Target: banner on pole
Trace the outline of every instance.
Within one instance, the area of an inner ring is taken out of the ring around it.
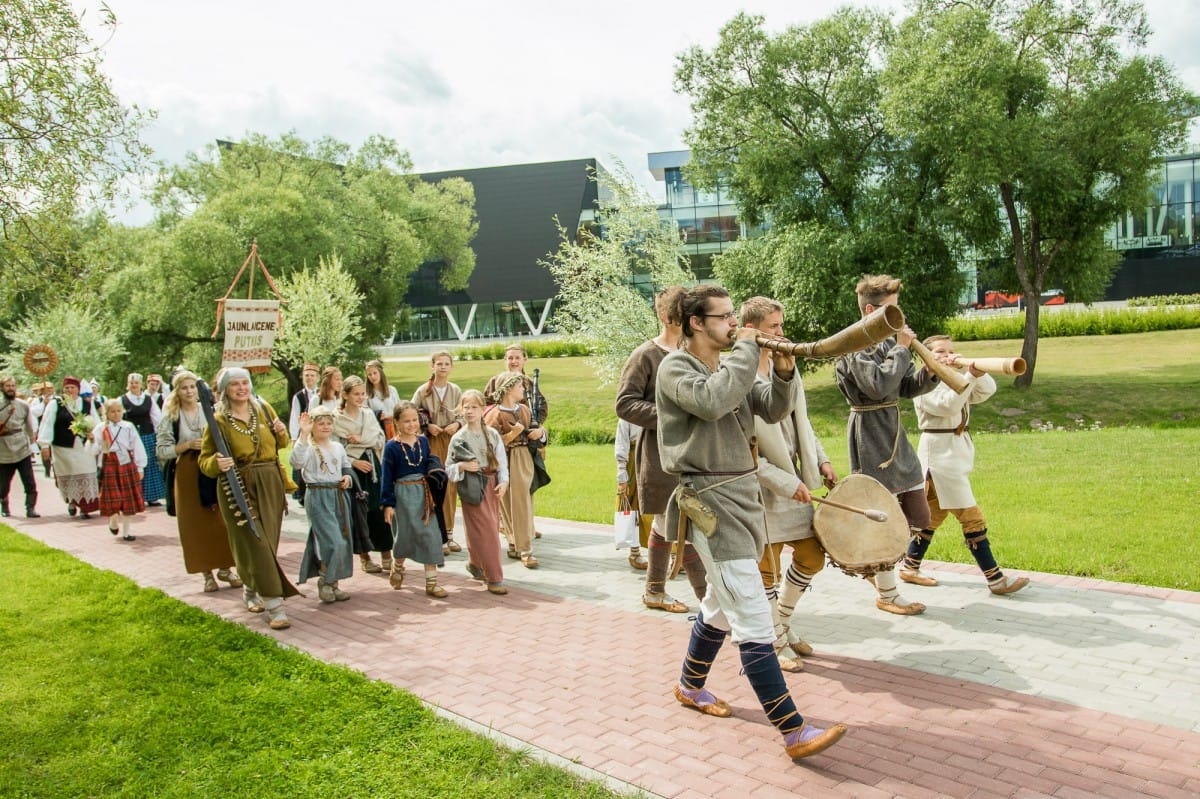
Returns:
[[[280,326],[280,302],[275,300],[243,300],[225,299],[223,303],[225,333],[222,367],[241,367],[253,371],[265,371],[270,368],[273,345]]]

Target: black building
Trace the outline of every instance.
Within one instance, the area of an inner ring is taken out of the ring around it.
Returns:
[[[425,264],[413,277],[405,303],[412,309],[408,324],[397,329],[394,342],[506,338],[544,333],[558,289],[549,271],[538,263],[558,248],[559,240],[554,219],[574,234],[582,221],[594,219],[598,185],[590,178],[594,170],[603,170],[595,159],[502,166],[420,174],[429,183],[458,176],[474,185],[478,231],[472,245],[478,259],[466,290],[448,293],[438,284],[436,264]]]

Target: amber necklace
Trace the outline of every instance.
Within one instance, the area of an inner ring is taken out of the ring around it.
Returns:
[[[402,440],[397,438],[404,459],[407,464],[412,467],[418,467],[422,461],[422,453],[419,440],[415,438],[411,446]]]
[[[249,407],[250,419],[249,423],[245,425],[238,419],[234,417],[231,410],[227,411],[226,416],[233,430],[250,438],[254,446],[255,455],[257,456],[260,446],[260,439],[258,435],[259,419],[256,409]]]

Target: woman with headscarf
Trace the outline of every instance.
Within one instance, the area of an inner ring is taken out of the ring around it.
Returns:
[[[174,462],[173,494],[175,513],[187,574],[204,574],[204,592],[218,591],[217,578],[233,587],[242,587],[242,581],[231,571],[234,561],[224,524],[218,511],[217,488],[216,480],[200,473],[198,460],[207,421],[199,402],[196,375],[189,371],[180,371],[172,380],[173,390],[164,402],[163,415],[157,432],[156,455],[163,463]]]
[[[219,507],[239,575],[244,582],[243,598],[248,610],[255,613],[266,611],[271,629],[284,629],[290,626],[284,607],[284,598],[300,594],[283,572],[276,558],[286,500],[278,452],[290,443],[286,425],[266,402],[254,396],[249,373],[245,369],[235,367],[222,370],[218,385],[221,396],[214,418],[232,457],[223,457],[216,449],[211,426],[205,430],[199,460],[200,471],[211,477],[223,477],[224,484],[218,491]],[[234,501],[227,483],[235,479],[242,487],[259,535],[253,532]]]
[[[43,461],[52,459],[55,480],[64,500],[68,505],[68,514],[73,517],[78,512],[83,519],[89,518],[89,514],[99,510],[99,490],[96,455],[89,439],[91,428],[100,422],[94,402],[80,398],[80,379],[68,375],[62,382],[63,395],[52,397],[47,403],[38,433],[38,441]]]

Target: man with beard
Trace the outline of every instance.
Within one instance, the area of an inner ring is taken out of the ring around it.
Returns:
[[[27,518],[37,518],[41,515],[36,512],[37,492],[30,455],[32,441],[35,435],[29,404],[17,397],[15,377],[6,375],[0,378],[0,516],[10,517],[9,492],[14,473],[19,474],[24,489],[26,513]]]
[[[718,286],[704,283],[682,294],[677,316],[683,323],[683,345],[662,360],[656,384],[659,449],[664,470],[677,476],[680,482],[667,507],[667,537],[688,536],[707,571],[707,590],[693,629],[674,696],[680,704],[711,716],[729,717],[733,709],[705,688],[710,669],[727,635],[739,648],[742,668],[770,722],[784,738],[785,752],[794,759],[813,755],[836,743],[847,731],[841,723],[826,730],[806,723],[792,700],[773,647],[776,638],[771,611],[758,568],[766,542],[766,524],[752,444],[755,415],[776,424],[790,412],[794,403],[795,357],[776,351],[771,378],[756,384],[759,360],[758,330],[739,328],[728,292]],[[732,346],[732,352],[722,363],[720,354]]]

